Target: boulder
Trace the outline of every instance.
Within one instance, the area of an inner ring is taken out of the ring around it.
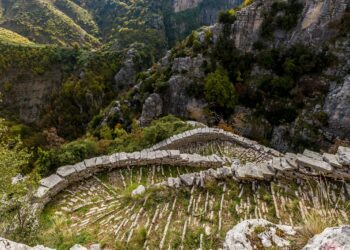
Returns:
[[[18,183],[22,182],[27,178],[25,177],[21,174],[17,174],[16,176],[11,179],[11,184],[14,185]]]
[[[139,185],[137,188],[132,191],[131,196],[134,197],[140,195],[142,195],[146,190],[146,189],[143,185]]]
[[[89,248],[89,250],[101,250],[101,248],[100,244],[92,244]]]
[[[191,174],[193,173],[189,174],[186,174],[180,175],[181,182],[185,184],[184,185],[188,186],[192,186],[194,183],[195,178],[195,174]]]
[[[28,246],[24,244],[14,242],[0,237],[0,249],[3,250],[53,250],[55,249],[48,248],[41,245],[40,245],[33,247]]]
[[[288,240],[282,237],[278,236],[281,233],[277,233],[279,230],[284,236],[293,235],[296,233],[292,227],[284,225],[280,225],[274,224],[266,220],[262,219],[253,219],[251,220],[246,220],[238,224],[231,229],[226,235],[223,248],[225,250],[251,250],[256,249],[255,242],[260,241],[262,245],[266,248],[274,246],[278,247],[279,249],[288,247],[291,244]]]
[[[305,247],[301,250],[327,249],[333,249],[335,250],[340,249],[338,250],[345,249],[350,249],[350,226],[348,225],[346,226],[334,227],[330,228],[326,228],[322,233],[315,236],[311,239],[309,241]]]
[[[78,244],[74,245],[74,246],[69,249],[71,250],[89,250],[87,248]]]
[[[166,185],[170,188],[179,188],[181,186],[181,182],[180,178],[176,178],[170,177],[167,180],[167,181]]]

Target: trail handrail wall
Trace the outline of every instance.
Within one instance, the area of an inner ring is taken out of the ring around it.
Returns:
[[[288,153],[282,157],[275,157],[271,160],[258,163],[247,163],[242,165],[238,160],[233,160],[231,167],[225,166],[220,168],[204,170],[199,172],[189,173],[181,175],[175,178],[171,177],[160,183],[154,184],[157,186],[166,186],[172,188],[178,188],[186,186],[199,186],[203,187],[206,181],[212,179],[219,179],[232,178],[238,181],[245,181],[260,180],[269,181],[280,178],[285,179],[303,179],[315,177],[325,177],[343,181],[350,181],[350,148],[341,147],[340,146],[336,155],[325,153],[323,155],[306,149],[302,154],[296,154]]]
[[[163,150],[176,149],[180,150],[182,147],[187,145],[191,143],[212,141],[216,140],[221,141],[227,141],[232,143],[236,143],[241,146],[247,148],[251,148],[259,152],[265,153],[269,154],[273,156],[281,156],[281,153],[271,148],[261,145],[257,142],[226,131],[216,128],[211,128],[208,127],[204,128],[199,128],[192,130],[187,131],[183,133],[175,135],[143,151],[149,152],[157,150]]]
[[[117,153],[110,155],[97,157],[85,160],[74,165],[69,165],[58,168],[55,174],[53,174],[46,178],[42,179],[35,195],[39,203],[43,206],[51,200],[51,198],[71,184],[89,177],[98,172],[109,170],[119,167],[135,166],[154,165],[159,164],[179,166],[200,167],[222,167],[225,163],[225,161],[216,155],[204,156],[196,154],[182,154],[177,150],[163,150],[159,151],[124,153]]]
[[[198,185],[203,182],[203,176],[213,176],[217,178],[233,176],[237,180],[270,180],[275,177],[292,178],[302,178],[306,176],[324,176],[344,180],[350,180],[350,148],[340,147],[336,155],[328,154],[321,154],[307,150],[302,154],[298,154],[286,153],[285,155],[273,149],[260,145],[256,142],[228,132],[220,129],[212,128],[198,128],[173,136],[168,139],[161,142],[148,149],[139,152],[127,153],[120,153],[88,159],[73,165],[64,166],[57,169],[56,173],[46,178],[42,179],[36,193],[37,203],[43,206],[51,200],[51,198],[71,184],[89,177],[95,173],[120,167],[152,165],[161,164],[177,166],[198,166],[217,169],[211,169],[197,173],[183,175],[177,178],[170,178],[162,184],[174,187],[183,186],[187,186],[191,183]],[[223,167],[227,164],[224,160],[216,155],[207,156],[203,156],[196,154],[186,154],[174,149],[180,149],[191,143],[214,141],[212,140],[233,142],[247,148],[251,148],[259,152],[271,155],[271,160],[258,163],[249,163],[242,165],[234,159],[232,167]]]

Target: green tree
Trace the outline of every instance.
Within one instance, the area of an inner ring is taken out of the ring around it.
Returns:
[[[219,67],[215,72],[208,74],[205,80],[205,97],[208,102],[213,103],[217,106],[221,108],[228,108],[233,109],[235,106],[237,98],[237,94],[234,85],[230,82],[227,71]]]
[[[35,224],[33,222],[32,209],[29,200],[31,200],[33,191],[38,179],[37,171],[34,171],[26,176],[24,179],[16,183],[12,183],[12,178],[21,172],[22,169],[28,165],[31,158],[31,155],[23,145],[19,135],[13,135],[10,131],[8,124],[4,119],[0,118],[0,201],[0,234],[5,237],[10,238],[16,241],[20,240],[27,239],[31,232]]]
[[[21,140],[19,136],[11,137],[9,135],[9,128],[6,124],[4,119],[0,118],[0,174],[0,199],[3,195],[7,194],[20,191],[18,189],[20,185],[12,185],[11,182],[12,178],[18,174],[25,165],[27,165],[31,157],[31,155],[26,148],[24,148]]]
[[[236,20],[236,11],[233,9],[230,10],[221,12],[219,15],[219,22],[225,24],[233,24]]]

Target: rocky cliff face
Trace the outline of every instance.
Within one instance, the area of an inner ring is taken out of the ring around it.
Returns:
[[[258,54],[257,44],[263,44],[265,50],[276,48],[284,50],[300,44],[316,51],[320,51],[326,46],[330,47],[329,51],[337,58],[337,65],[315,75],[307,75],[298,80],[298,85],[310,88],[316,87],[315,82],[324,89],[330,88],[326,95],[311,96],[303,100],[303,110],[299,113],[294,121],[275,126],[266,121],[256,130],[253,125],[255,109],[246,109],[248,115],[241,127],[250,127],[244,135],[254,137],[259,133],[262,138],[266,138],[277,148],[282,151],[290,149],[291,141],[297,138],[301,141],[317,142],[322,147],[328,147],[335,138],[346,139],[350,137],[349,131],[350,105],[348,93],[349,83],[348,73],[350,68],[350,63],[347,56],[349,52],[348,35],[340,37],[338,28],[334,24],[339,23],[346,14],[350,5],[350,0],[332,0],[318,1],[304,0],[300,2],[302,7],[299,14],[289,18],[295,18],[294,25],[288,28],[286,24],[278,27],[279,17],[287,14],[279,10],[275,11],[274,1],[257,1],[237,12],[236,19],[232,25],[216,24],[199,32],[197,38],[202,47],[207,47],[209,33],[210,35],[209,47],[200,52],[184,50],[188,57],[176,56],[176,52],[164,58],[159,65],[159,69],[172,69],[167,82],[169,87],[166,92],[162,94],[163,104],[162,114],[172,114],[193,119],[204,119],[204,108],[207,104],[202,96],[189,95],[188,88],[195,86],[201,87],[209,64],[218,63],[212,61],[210,54],[218,46],[218,42],[224,37],[243,55],[250,53],[254,55]],[[272,74],[254,66],[250,73],[250,82],[254,82],[267,74]],[[315,117],[322,118],[326,115],[328,120],[325,124],[321,124]],[[268,17],[274,25],[273,29],[269,26]],[[266,33],[267,27],[272,30],[267,37]],[[232,116],[237,119],[236,113]]]
[[[198,4],[202,2],[202,0],[175,0],[174,3],[174,11],[177,12],[183,11],[185,10],[194,8],[198,6]]]
[[[69,46],[84,46],[93,47],[101,43],[106,44],[102,52],[96,51],[101,62],[112,65],[110,68],[116,68],[112,77],[108,76],[108,80],[114,89],[113,98],[121,92],[135,85],[136,77],[140,71],[150,66],[156,58],[163,56],[166,48],[202,25],[212,24],[216,21],[219,11],[237,6],[242,0],[221,0],[217,2],[194,0],[166,0],[158,2],[150,1],[135,1],[131,2],[120,0],[87,1],[83,0],[79,1],[68,0],[62,1],[31,1],[17,0],[13,1],[0,1],[0,26],[9,31],[15,31],[34,43],[29,44],[34,47],[35,43],[51,44]],[[18,49],[12,48],[17,58],[11,61],[23,62],[20,67],[13,65],[9,66],[7,61],[0,60],[0,70],[5,67],[7,71],[1,72],[0,81],[0,90],[4,96],[2,106],[4,113],[9,112],[16,114],[22,120],[27,123],[38,122],[42,112],[42,108],[47,105],[51,95],[60,93],[63,84],[62,79],[68,77],[59,69],[48,69],[54,62],[45,59],[40,67],[45,69],[45,72],[33,72],[27,69],[32,68],[31,60],[24,62],[26,56],[21,56],[27,45],[18,43]],[[72,78],[77,86],[84,75],[84,70],[77,70]],[[117,52],[123,55],[118,61],[110,61],[107,54]],[[72,59],[73,68],[84,68],[84,62],[78,62]],[[6,42],[2,41],[2,30],[0,30],[0,48],[8,46]],[[104,85],[102,78],[97,76],[95,84]],[[82,106],[79,102],[73,102],[72,106]],[[104,96],[111,96],[111,93],[103,92]],[[168,34],[180,34],[172,37]],[[171,109],[168,105],[164,105],[166,109]],[[45,46],[38,46],[38,51]],[[44,51],[41,58],[46,58]],[[137,12],[141,8],[143,9],[142,13]],[[89,56],[81,56],[88,60]],[[95,75],[101,73],[95,71]],[[172,79],[177,82],[176,78]]]
[[[2,102],[0,105],[2,108],[6,108],[6,110],[18,115],[20,119],[27,123],[33,123],[39,120],[43,107],[49,101],[50,97],[56,93],[60,89],[62,81],[62,72],[58,69],[52,69],[54,70],[48,71],[41,75],[34,75],[29,72],[19,72],[14,71],[6,72],[0,79],[0,89],[2,93]]]
[[[293,30],[286,32],[282,30],[275,30],[275,37],[270,46],[293,45],[291,44],[302,43],[306,45],[318,46],[335,36],[336,32],[330,28],[330,25],[333,21],[338,20],[342,17],[349,3],[349,0],[338,0],[334,1],[328,0],[303,0],[303,9],[296,26]],[[264,18],[264,13],[269,13],[269,12],[274,1],[259,1],[259,0],[237,13],[237,19],[231,28],[231,35],[236,47],[242,51],[251,51],[254,43],[258,41],[261,37],[261,30]]]

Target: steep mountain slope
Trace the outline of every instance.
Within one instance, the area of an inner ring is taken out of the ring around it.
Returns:
[[[189,5],[183,0],[181,10],[175,10],[178,5],[177,1],[167,0],[156,2],[152,1],[82,0],[45,1],[37,0],[0,0],[0,26],[4,39],[0,40],[2,55],[0,59],[0,90],[2,94],[1,113],[28,123],[34,123],[41,126],[55,126],[59,131],[60,135],[71,138],[81,135],[92,117],[103,107],[123,92],[136,78],[137,73],[147,68],[158,58],[162,57],[168,46],[201,25],[214,23],[220,9],[235,7],[240,1],[224,0],[217,3],[210,0],[206,0]],[[14,40],[14,34],[16,34],[16,46],[7,40]],[[187,11],[192,11],[190,16],[180,16]],[[210,18],[204,17],[206,12],[210,13]],[[49,46],[33,44],[51,44]],[[57,45],[66,49],[58,49]],[[174,32],[175,36],[169,36]],[[23,46],[19,46],[19,40]]]
[[[240,4],[240,0],[224,0],[218,1],[207,0],[195,2],[188,1],[164,0],[157,2],[147,0],[143,1],[106,0],[100,1],[93,0],[89,1],[79,0],[52,0],[48,1],[40,0],[0,0],[0,26],[16,32],[29,39],[38,43],[46,43],[69,46],[78,44],[83,46],[96,47],[102,42],[110,42],[115,45],[124,46],[132,42],[147,42],[153,44],[157,47],[165,48],[167,43],[172,44],[177,40],[189,34],[192,30],[204,25],[212,24],[217,20],[218,11],[234,7]],[[160,43],[155,41],[159,39]]]
[[[268,1],[256,1],[248,7],[236,12],[229,13],[221,18],[222,23],[194,33],[174,49],[154,67],[139,78],[139,85],[131,91],[133,97],[129,99],[133,107],[143,106],[141,120],[149,120],[162,114],[173,114],[211,123],[216,123],[223,119],[227,121],[243,134],[268,143],[281,150],[298,149],[305,147],[326,148],[337,139],[345,139],[350,137],[349,125],[348,104],[347,87],[350,64],[347,58],[349,54],[349,0],[328,1],[301,1],[289,0],[288,2]],[[229,97],[227,88],[220,89],[220,83],[224,86],[227,77],[233,86],[234,97]],[[229,108],[228,104],[234,98],[235,109]],[[162,103],[158,102],[154,108],[157,95],[162,99]],[[155,113],[149,110],[162,110]]]
[[[51,43],[59,45],[72,45],[76,43],[86,46],[97,46],[99,43],[97,39],[86,31],[80,26],[70,17],[57,8],[55,6],[53,1],[30,0],[18,0],[14,1],[10,0],[4,0],[1,5],[2,7],[1,22],[0,26],[13,31],[38,43]],[[76,8],[74,13],[77,17],[79,12]]]
[[[31,42],[26,38],[12,31],[2,28],[0,28],[0,40],[6,43],[11,43],[29,45],[34,43]]]

